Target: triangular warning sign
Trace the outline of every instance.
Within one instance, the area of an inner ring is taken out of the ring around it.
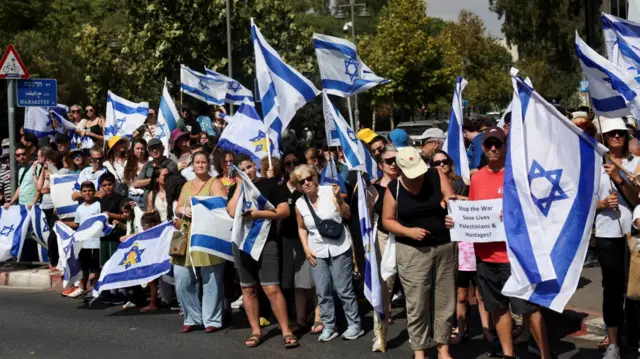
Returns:
[[[30,76],[28,71],[17,52],[12,44],[10,44],[4,54],[0,62],[0,79],[9,78],[17,78],[28,79]]]

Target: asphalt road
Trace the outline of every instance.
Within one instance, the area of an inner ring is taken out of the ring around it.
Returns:
[[[63,298],[57,292],[47,291],[0,289],[0,358],[62,358],[66,359],[85,358],[97,359],[104,358],[177,358],[181,359],[214,358],[252,359],[275,358],[411,358],[412,354],[407,341],[406,322],[400,309],[396,314],[395,323],[389,327],[387,353],[371,353],[372,323],[370,314],[365,317],[364,325],[368,332],[365,336],[354,341],[344,341],[338,338],[328,343],[317,343],[317,337],[308,334],[301,337],[301,347],[285,350],[277,325],[272,325],[263,330],[267,341],[257,348],[246,349],[242,339],[250,334],[243,312],[234,313],[234,326],[217,333],[209,334],[199,331],[186,334],[179,333],[183,319],[175,312],[163,310],[150,314],[142,314],[136,309],[123,310],[119,307],[96,306],[88,309],[82,301]],[[549,323],[552,330],[553,349],[564,359],[572,358],[587,359],[601,358],[602,354],[598,353],[594,342],[565,338],[566,323]],[[452,348],[452,357],[459,359],[484,358],[488,347],[478,334],[472,340]],[[523,359],[536,357],[527,353],[526,346],[518,349],[518,353]],[[625,355],[624,358],[636,359],[636,355]],[[436,352],[431,352],[431,358],[437,358]]]

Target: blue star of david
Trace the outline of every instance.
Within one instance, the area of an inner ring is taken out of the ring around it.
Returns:
[[[158,122],[158,126],[157,127],[158,133],[157,133],[155,138],[160,139],[165,137],[166,136],[165,129],[165,124],[163,123]]]
[[[544,198],[537,198],[532,193],[532,198],[535,205],[538,207],[545,217],[548,216],[552,203],[561,200],[568,199],[569,197],[560,186],[560,182],[563,170],[559,169],[547,171],[536,161],[534,160],[532,164],[528,175],[529,181],[529,185],[531,185],[532,181],[537,178],[546,178],[551,183],[552,187],[549,196]]]
[[[42,232],[46,232],[51,230],[50,229],[47,222],[45,221],[47,220],[43,221]]]
[[[233,92],[237,92],[240,88],[240,84],[238,82],[234,81],[230,81],[228,84],[228,89],[232,91]]]
[[[635,75],[640,75],[640,69],[632,66],[633,67],[629,67],[628,70],[633,71],[637,72],[636,73]],[[637,76],[633,78],[638,82],[640,82],[640,76]]]
[[[358,140],[356,134],[349,128],[347,128],[347,134],[350,139],[354,142],[357,143]]]
[[[206,84],[204,80],[200,79],[198,84],[201,89],[204,90],[209,89],[208,85]]]
[[[8,237],[14,229],[15,229],[13,225],[9,226],[4,226],[2,230],[0,232],[0,236],[3,236]]]
[[[358,75],[358,68],[359,64],[358,63],[355,59],[349,58],[345,60],[345,74],[346,74],[350,77],[350,81],[354,82],[354,80]]]
[[[117,131],[115,132],[120,132],[120,131],[124,125],[125,121],[126,121],[126,117],[122,117],[124,118],[118,119],[116,117],[116,121],[115,126]]]

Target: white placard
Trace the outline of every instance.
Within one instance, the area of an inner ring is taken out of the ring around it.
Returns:
[[[450,231],[451,240],[461,242],[473,242],[477,243],[496,242],[502,242],[506,241],[506,236],[504,228],[504,224],[500,218],[502,210],[502,199],[494,199],[490,200],[468,201],[450,201],[448,205],[449,215],[453,217],[454,222],[454,226]]]

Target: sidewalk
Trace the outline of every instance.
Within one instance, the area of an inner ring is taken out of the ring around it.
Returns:
[[[602,281],[601,270],[598,266],[594,268],[583,268],[581,278],[577,289],[567,305],[562,316],[573,322],[580,322],[580,329],[569,335],[576,336],[606,336],[606,329],[602,317]]]

